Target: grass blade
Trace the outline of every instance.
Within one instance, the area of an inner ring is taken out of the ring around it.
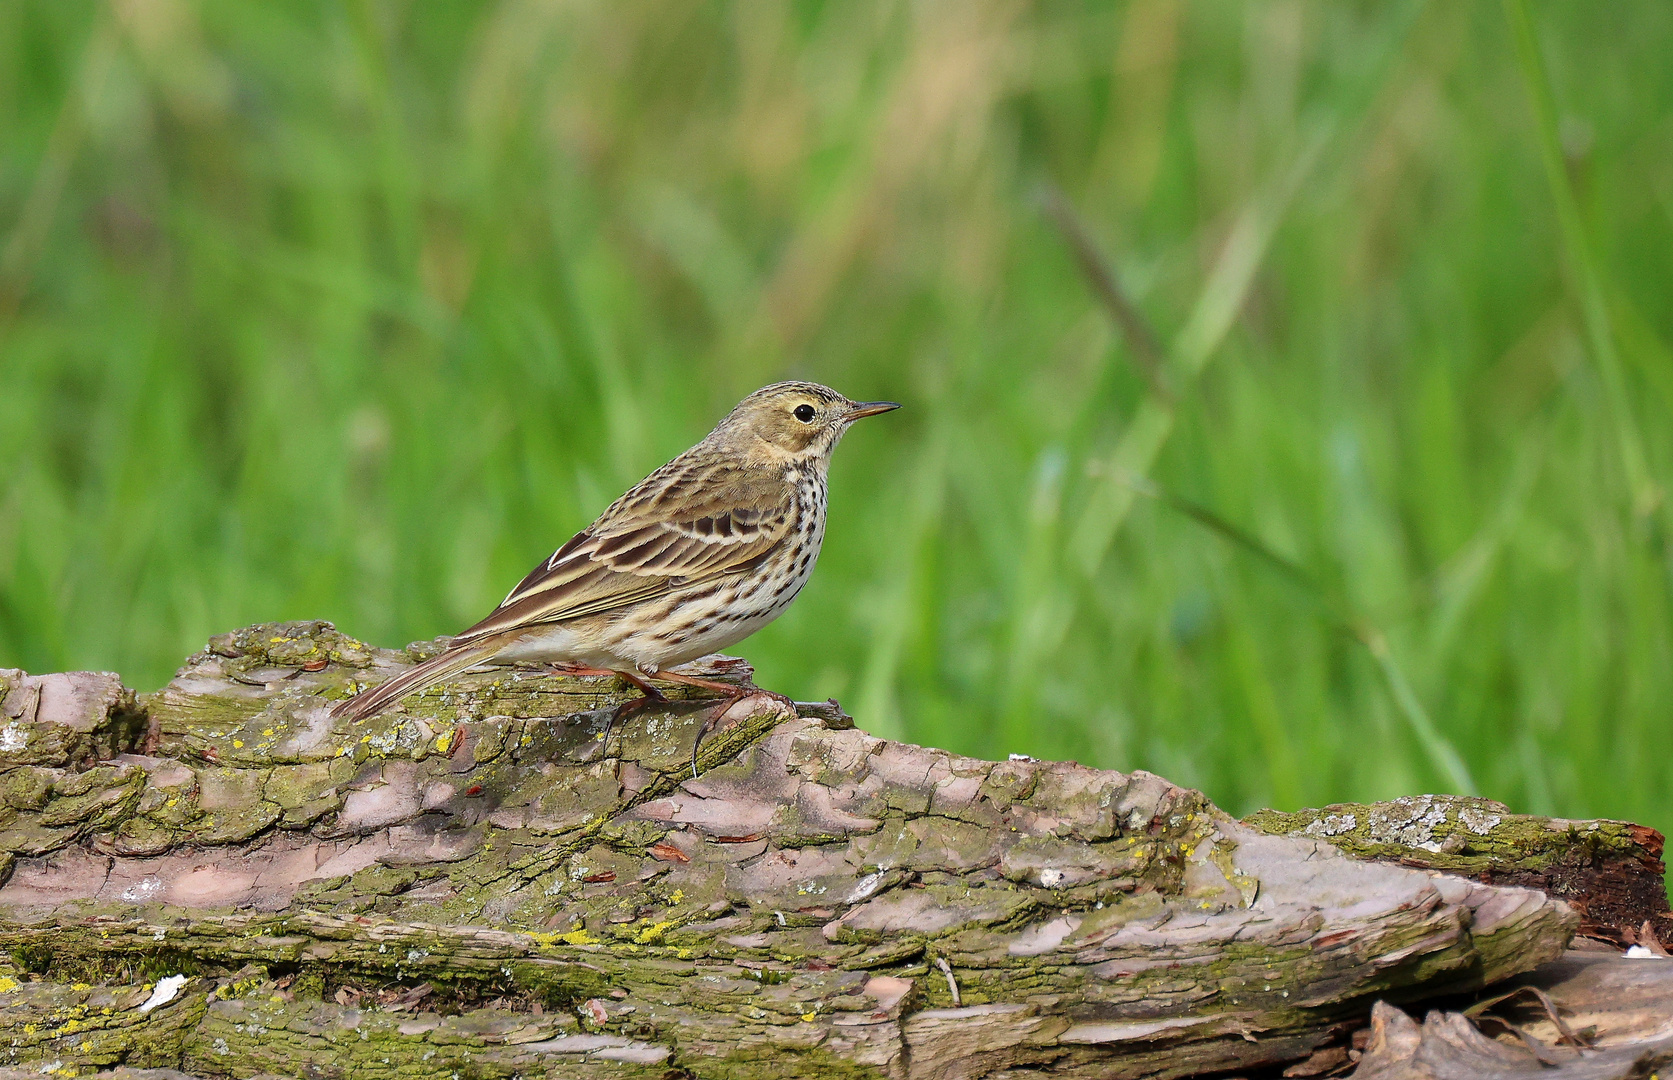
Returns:
[[[1655,511],[1664,501],[1664,493],[1651,475],[1635,418],[1631,409],[1611,322],[1603,274],[1594,256],[1562,153],[1555,101],[1536,31],[1525,0],[1503,0],[1516,48],[1519,67],[1535,116],[1541,158],[1554,201],[1570,283],[1582,312],[1588,349],[1604,385],[1608,413],[1628,487],[1633,514],[1642,517]]]

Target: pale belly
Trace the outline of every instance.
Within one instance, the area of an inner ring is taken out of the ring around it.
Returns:
[[[698,600],[682,606],[671,606],[665,619],[647,618],[659,612],[640,609],[613,616],[600,616],[537,627],[500,650],[494,657],[494,663],[569,663],[610,670],[638,670],[649,674],[728,648],[766,626],[784,610],[799,589],[799,582],[781,600],[758,609],[740,608],[728,598],[729,589],[711,600]],[[731,617],[745,611],[744,617]]]

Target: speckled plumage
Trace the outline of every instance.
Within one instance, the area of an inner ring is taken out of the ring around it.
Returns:
[[[853,420],[897,407],[892,402],[857,403],[820,384],[783,381],[745,397],[703,440],[641,481],[526,576],[490,615],[453,639],[448,651],[336,707],[334,715],[370,716],[405,696],[476,664],[494,661],[564,664],[621,674],[638,683],[653,675],[680,682],[706,682],[668,674],[668,669],[739,642],[783,613],[812,573],[824,536],[829,458]]]

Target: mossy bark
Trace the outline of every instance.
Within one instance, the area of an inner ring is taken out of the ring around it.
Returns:
[[[1288,813],[1263,809],[1244,822],[1269,834],[1321,838],[1353,857],[1442,871],[1489,883],[1535,888],[1568,902],[1580,917],[1580,934],[1621,946],[1637,944],[1646,922],[1659,940],[1673,941],[1673,921],[1665,885],[1662,834],[1645,826],[1610,820],[1579,821],[1514,814],[1503,804],[1480,798],[1425,794],[1368,805],[1340,805]]]
[[[1317,837],[1272,835],[1229,818],[1199,794],[1154,777],[1036,761],[986,762],[870,737],[826,705],[795,710],[761,694],[738,701],[690,761],[708,706],[684,701],[614,717],[629,694],[615,681],[509,670],[472,673],[365,722],[333,721],[329,705],[424,653],[373,650],[321,623],[260,625],[215,639],[164,690],[135,701],[112,675],[5,676],[0,734],[0,945],[11,959],[0,979],[0,1062],[73,1075],[118,1066],[183,1068],[200,1076],[578,1077],[980,1077],[1023,1066],[1063,1076],[1182,1076],[1302,1058],[1381,997],[1402,1000],[1481,987],[1558,955],[1578,922],[1571,908],[1541,892],[1349,858]],[[190,976],[175,998],[141,1011],[162,976]],[[721,679],[747,675],[742,662],[713,657],[698,668]]]

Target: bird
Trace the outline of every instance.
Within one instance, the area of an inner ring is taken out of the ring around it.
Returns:
[[[636,705],[666,699],[650,680],[706,689],[734,702],[753,689],[670,670],[735,644],[771,622],[789,606],[812,574],[825,532],[829,462],[838,443],[854,421],[900,408],[891,401],[856,402],[817,382],[787,381],[767,385],[744,398],[702,440],[636,484],[523,578],[488,616],[451,639],[440,654],[336,704],[330,715],[360,720],[376,715],[411,694],[482,664],[534,664],[576,675],[618,675],[642,691]]]

